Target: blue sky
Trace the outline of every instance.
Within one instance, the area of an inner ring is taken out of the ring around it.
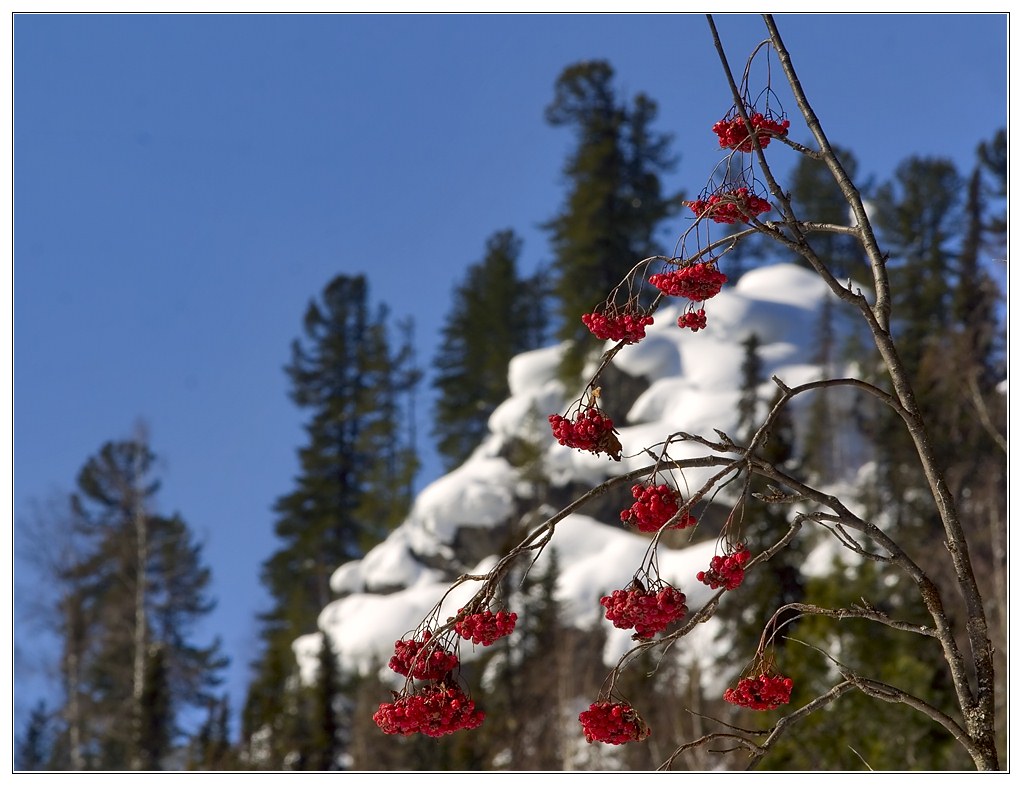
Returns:
[[[79,467],[106,440],[127,437],[137,419],[148,421],[153,449],[162,457],[160,511],[178,511],[204,540],[219,606],[199,636],[221,635],[233,663],[229,687],[238,710],[256,634],[255,614],[267,604],[258,580],[259,566],[274,550],[272,503],[291,489],[304,416],[289,401],[283,368],[307,303],[337,273],[367,274],[373,300],[388,303],[394,318],[415,318],[419,363],[428,368],[455,281],[482,253],[489,234],[510,227],[525,239],[521,263],[526,273],[550,260],[542,223],[555,216],[565,193],[560,171],[573,142],[569,131],[548,126],[542,114],[561,69],[584,58],[611,61],[622,96],[645,92],[661,106],[656,129],[672,133],[679,165],[664,186],[697,194],[721,155],[710,127],[731,105],[703,15],[293,15],[19,15],[14,18],[13,521],[24,521],[33,502],[71,489]],[[1007,122],[1007,18],[1003,15],[781,15],[777,20],[806,91],[832,140],[856,152],[861,174],[883,179],[908,155],[947,156],[966,172],[976,147]],[[15,617],[16,711],[21,714],[44,688],[36,666],[44,641],[25,618]],[[735,69],[765,35],[758,16],[719,16],[719,30]],[[426,465],[420,487],[440,473],[429,442],[429,394],[421,390],[419,435]],[[30,577],[15,559],[15,599],[31,592]],[[777,73],[775,86],[791,117],[797,112]],[[664,230],[668,249],[684,227]]]

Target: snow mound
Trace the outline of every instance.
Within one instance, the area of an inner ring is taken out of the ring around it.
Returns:
[[[566,391],[556,375],[565,344],[524,353],[511,360],[508,371],[510,396],[490,415],[487,437],[463,465],[430,484],[418,495],[405,522],[361,560],[346,563],[335,571],[330,586],[339,597],[320,613],[319,628],[329,633],[343,669],[365,673],[385,666],[396,641],[415,629],[450,587],[453,560],[463,567],[478,561],[482,573],[492,566],[518,514],[534,505],[532,486],[509,459],[518,440],[538,447],[547,481],[553,488],[592,485],[651,462],[646,449],[683,430],[717,440],[716,429],[735,436],[746,339],[756,334],[762,375],[761,398],[768,402],[779,390],[770,379],[775,374],[789,387],[823,377],[822,369],[810,363],[823,316],[835,320],[835,335],[844,335],[851,324],[848,310],[812,271],[786,263],[752,270],[705,305],[709,327],[696,333],[675,325],[687,302],[672,300],[658,310],[643,342],[622,349],[611,363],[621,371],[647,384],[617,428],[624,449],[622,462],[558,445],[550,432],[547,415],[561,412],[580,391]],[[617,630],[603,617],[600,597],[629,583],[646,558],[650,537],[588,516],[572,514],[557,524],[553,541],[530,570],[541,572],[555,549],[561,568],[555,594],[562,603],[568,622],[581,627],[602,626],[607,635],[604,659],[611,666],[633,645],[630,631]],[[717,542],[712,538],[682,549],[658,549],[659,575],[684,590],[691,610],[701,607],[712,591],[694,579],[697,572],[708,566]],[[675,649],[678,657],[714,661],[723,646],[715,618],[693,630]],[[296,640],[294,649],[305,680],[314,675],[321,640],[319,633]],[[467,581],[446,598],[440,616],[446,620],[479,586]],[[693,491],[703,484],[714,468],[689,469],[680,480]],[[698,445],[675,443],[671,455],[680,459],[705,455]],[[820,551],[812,555],[813,570],[826,571],[835,553]],[[614,387],[604,386],[602,401],[614,402]],[[467,542],[480,553],[467,555]],[[829,299],[836,308],[823,313]]]

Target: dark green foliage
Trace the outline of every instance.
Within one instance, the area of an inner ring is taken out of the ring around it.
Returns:
[[[792,171],[788,185],[794,212],[800,220],[847,227],[851,222],[848,203],[824,162],[801,155]],[[856,238],[849,235],[825,232],[810,235],[810,243],[820,259],[832,274],[839,279],[870,280],[863,250]],[[848,176],[855,182],[858,165],[852,152],[841,148],[836,148],[836,152]],[[796,260],[801,264],[807,264],[801,257]]]
[[[878,192],[876,225],[891,254],[888,267],[893,284],[893,328],[947,482],[956,499],[983,592],[991,601],[994,640],[1005,640],[1000,625],[1005,573],[1003,558],[1005,457],[998,447],[998,434],[1004,434],[1004,400],[994,389],[1000,377],[998,342],[1001,332],[993,283],[978,258],[985,243],[998,240],[983,219],[987,212],[979,167],[965,184],[947,161],[911,159]],[[840,681],[834,663],[811,646],[823,647],[846,668],[918,696],[955,718],[959,712],[940,647],[931,639],[863,620],[805,616],[788,624],[776,619],[778,668],[796,681],[791,708],[805,704]],[[759,766],[765,769],[964,769],[972,763],[948,732],[915,709],[874,699],[854,690],[840,698],[831,709],[800,721]],[[864,421],[880,460],[878,472],[863,494],[867,515],[893,537],[938,586],[957,627],[966,616],[956,603],[955,582],[942,550],[934,550],[934,534],[941,532],[912,443],[900,419],[871,400]],[[850,565],[836,565],[830,576],[804,579],[804,602],[827,608],[849,608],[865,600],[893,618],[925,625],[930,621],[917,588],[905,575],[873,561],[852,560]],[[745,630],[746,619],[767,623],[771,609],[750,613],[761,599],[776,607],[787,597],[764,584],[777,584],[777,564],[784,568],[788,549],[765,566],[755,568],[735,595],[745,613],[736,621],[737,635],[750,643],[742,650],[751,653],[757,629]],[[820,458],[829,439],[827,402],[819,393],[811,406],[805,460],[818,483],[829,480],[832,472]],[[821,329],[819,362],[826,371],[836,349],[826,322]],[[739,726],[767,726],[778,713],[740,713]],[[755,505],[745,509],[747,522],[771,525],[771,512],[757,514]],[[773,535],[781,534],[784,521],[772,524]],[[747,527],[751,539],[758,528]],[[888,380],[873,380],[884,388]]]
[[[992,182],[988,190],[988,196],[1000,201],[1007,197],[1007,182],[1008,170],[1006,130],[1004,128],[997,131],[989,142],[981,143],[978,147],[978,163],[981,170]],[[988,219],[985,228],[993,237],[994,241],[1004,243],[1007,229],[1007,218],[1004,208]]]
[[[13,767],[17,771],[35,771],[51,769],[54,743],[53,738],[53,722],[44,702],[40,701],[33,709],[26,724],[24,732],[16,742]]]
[[[319,611],[330,601],[329,576],[340,564],[359,557],[400,522],[409,505],[407,480],[416,470],[416,459],[403,439],[400,400],[418,381],[418,371],[409,368],[409,346],[392,352],[383,307],[371,311],[365,277],[338,276],[326,286],[321,302],[311,302],[304,318],[305,342],[293,341],[291,363],[286,367],[294,403],[312,414],[306,424],[307,444],[299,450],[300,473],[295,480],[296,490],[278,499],[276,533],[283,545],[264,565],[263,580],[276,604],[266,621],[283,626],[291,636],[309,632]]]
[[[320,299],[310,302],[303,321],[304,339],[293,341],[291,362],[286,366],[293,401],[310,414],[305,426],[308,441],[299,451],[300,470],[293,491],[277,499],[275,532],[282,546],[263,564],[262,579],[272,599],[272,608],[261,616],[263,647],[245,706],[244,726],[251,764],[268,769],[306,767],[303,758],[293,762],[293,755],[306,751],[303,744],[313,723],[302,715],[309,711],[294,683],[295,661],[290,646],[297,637],[315,630],[317,615],[332,598],[328,580],[337,566],[361,556],[401,522],[410,504],[411,484],[418,465],[405,417],[420,373],[413,367],[410,341],[393,350],[385,307],[371,308],[365,276],[341,276],[328,283]]]
[[[941,159],[910,158],[898,166],[893,180],[882,185],[877,194],[875,224],[891,255],[889,270],[892,284],[896,334],[903,360],[912,374],[916,374],[925,352],[937,342],[947,326],[951,313],[954,251],[954,242],[963,227],[962,204],[963,181],[951,162]]]
[[[214,608],[207,594],[211,574],[202,561],[201,548],[180,516],[164,517],[152,512],[152,497],[160,485],[152,475],[156,458],[141,435],[132,440],[106,443],[83,467],[78,477],[78,491],[71,498],[71,517],[64,525],[74,546],[67,558],[54,566],[62,646],[61,669],[64,693],[56,767],[76,769],[160,769],[181,738],[180,718],[190,709],[204,706],[228,661],[219,654],[219,642],[203,647],[192,642],[192,627]]]
[[[138,726],[136,747],[140,754],[139,758],[142,770],[160,770],[165,757],[170,753],[174,734],[174,721],[171,714],[171,701],[168,671],[163,648],[159,646],[151,647],[147,655],[144,685],[141,698],[141,718]]]
[[[192,741],[189,764],[189,770],[210,771],[237,770],[238,766],[237,756],[231,740],[230,729],[230,709],[228,697],[225,695],[209,703],[207,717]]]
[[[740,370],[741,380],[740,398],[737,407],[737,426],[739,443],[746,444],[752,438],[760,424],[760,419],[764,414],[760,405],[759,385],[763,382],[763,365],[759,355],[760,340],[756,333],[752,333],[742,343],[744,350],[743,362]]]
[[[835,418],[841,417],[834,401],[834,394],[825,387],[812,393],[806,419],[806,436],[803,442],[803,464],[811,481],[818,484],[830,483],[838,478],[842,471],[842,449],[835,428]],[[815,334],[815,352],[812,362],[820,368],[820,379],[825,380],[838,376],[839,357],[833,323],[835,308],[832,298],[825,298],[820,308]]]
[[[509,361],[517,354],[540,346],[545,339],[547,284],[542,273],[526,278],[520,277],[517,268],[522,243],[510,229],[493,234],[487,241],[484,259],[468,268],[463,280],[455,286],[452,305],[445,322],[441,345],[433,362],[437,374],[433,382],[438,394],[434,415],[434,434],[438,440],[438,449],[448,470],[461,463],[485,436],[489,415],[509,394],[507,378]]]
[[[855,691],[842,695],[831,708],[800,721],[760,765],[761,770],[969,770],[972,761],[945,730],[915,709],[874,699]],[[945,713],[955,714],[955,697],[939,650],[933,640],[863,620],[834,620],[818,616],[801,618],[797,627],[785,627],[778,636],[791,638],[778,658],[778,669],[796,680],[790,708],[800,707],[841,681],[832,660],[802,643],[827,644],[827,651],[846,668],[922,697]],[[867,560],[854,568],[835,565],[833,576],[812,580],[807,587],[807,602],[830,608],[849,607],[863,599],[872,599],[878,608],[900,619],[926,624],[928,618],[916,590],[909,582]],[[742,723],[761,726],[780,715],[781,710],[769,713],[752,713]],[[834,575],[842,576],[843,582],[835,582]]]
[[[560,214],[547,224],[554,256],[553,267],[555,278],[552,289],[557,302],[557,337],[574,341],[561,371],[569,380],[581,371],[586,350],[594,346],[580,317],[602,304],[638,261],[659,252],[655,240],[656,228],[679,204],[679,196],[664,197],[660,177],[675,165],[668,151],[671,137],[650,130],[656,115],[656,103],[641,93],[634,98],[631,106],[620,101],[612,84],[614,71],[606,61],[591,61],[574,64],[561,73],[555,85],[555,98],[545,110],[550,125],[571,127],[576,133],[576,148],[563,169],[570,190]]]
[[[308,755],[306,759],[307,769],[321,771],[338,770],[341,752],[340,729],[336,706],[340,700],[341,684],[336,657],[330,637],[325,632],[321,632],[322,641],[319,656],[319,667],[315,685],[310,688],[310,715],[313,723],[308,740]]]

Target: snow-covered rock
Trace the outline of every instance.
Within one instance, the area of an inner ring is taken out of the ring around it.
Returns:
[[[510,397],[491,414],[488,436],[464,464],[430,484],[419,494],[406,521],[362,559],[339,566],[330,583],[338,597],[320,613],[319,628],[330,634],[342,668],[362,672],[382,667],[392,653],[394,642],[416,628],[444,596],[441,619],[454,612],[479,586],[469,581],[445,597],[454,574],[474,565],[482,572],[492,566],[517,519],[533,505],[532,488],[521,469],[509,463],[509,448],[517,441],[536,446],[547,480],[556,487],[578,488],[651,463],[644,449],[681,430],[714,438],[716,429],[731,435],[736,428],[744,341],[755,333],[765,382],[760,394],[768,400],[777,389],[772,374],[791,387],[821,377],[820,369],[810,363],[825,301],[831,299],[837,334],[849,329],[847,310],[812,271],[786,264],[754,269],[707,304],[708,328],[697,333],[676,327],[682,306],[672,301],[658,311],[644,341],[624,348],[612,362],[617,371],[645,383],[645,390],[628,407],[625,421],[617,425],[624,455],[621,463],[556,444],[546,422],[549,413],[562,412],[580,392],[565,390],[556,373],[564,348],[563,344],[521,354],[511,361],[508,372]],[[605,659],[610,666],[631,646],[630,631],[615,629],[601,616],[599,597],[628,583],[646,558],[651,537],[626,530],[617,519],[604,521],[574,513],[557,524],[553,541],[531,570],[542,571],[553,547],[561,568],[555,592],[570,623],[587,628],[600,621],[607,633]],[[703,533],[691,545],[670,549],[662,545],[657,554],[660,576],[685,590],[691,610],[702,604],[712,591],[694,579],[714,554],[716,533]],[[690,632],[686,652],[711,660],[718,654],[717,625],[713,619]],[[294,648],[305,680],[314,676],[321,636],[313,634],[296,641]],[[698,446],[677,443],[671,450],[676,459],[704,454]],[[687,471],[684,480],[690,489],[699,488],[711,470]],[[818,571],[830,564],[835,554],[821,551],[811,556]],[[601,399],[612,400],[616,392],[606,385]]]

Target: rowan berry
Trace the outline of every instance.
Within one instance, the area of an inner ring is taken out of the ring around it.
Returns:
[[[476,708],[475,703],[458,687],[449,687],[442,684],[426,686],[415,693],[397,697],[394,702],[380,704],[378,710],[373,716],[373,720],[384,733],[408,735],[419,733],[432,737],[438,737],[463,729],[472,729],[480,726],[485,718],[485,712]]]
[[[554,436],[560,444],[570,448],[589,451],[596,454],[606,453],[614,459],[620,460],[622,447],[615,434],[613,421],[597,407],[591,407],[584,411],[579,411],[572,422],[561,415],[553,414],[548,418]]]
[[[650,735],[650,729],[632,706],[627,703],[613,703],[605,701],[591,704],[588,710],[581,713],[579,717],[587,743],[592,743],[596,741],[614,745],[635,741],[642,741]]]
[[[631,588],[615,590],[610,596],[603,596],[600,602],[607,610],[605,617],[612,622],[615,627],[625,629],[633,628],[637,631],[633,639],[650,639],[672,623],[682,619],[688,613],[685,594],[670,585],[665,585],[658,589],[645,589],[635,583]]]
[[[395,673],[421,680],[440,680],[460,665],[457,655],[431,642],[431,632],[425,630],[420,639],[399,640],[395,642],[395,652],[387,664]]]
[[[753,148],[752,138],[743,119],[736,115],[730,119],[725,118],[715,123],[712,127],[712,131],[718,135],[720,147],[735,149],[744,152],[752,152]],[[766,148],[773,136],[782,137],[787,137],[790,123],[786,118],[779,121],[767,117],[758,111],[749,115],[750,124],[754,129],[761,148]]]
[[[746,222],[760,214],[771,211],[771,204],[755,194],[751,195],[745,186],[731,190],[709,195],[706,199],[699,199],[685,202],[693,211],[698,218],[710,218],[717,223],[733,224],[737,222]]]
[[[594,312],[582,315],[582,321],[596,338],[603,340],[623,341],[627,344],[634,344],[645,338],[645,327],[654,323],[653,317],[637,313],[624,312],[616,314],[610,313]]]
[[[500,611],[495,614],[488,610],[467,615],[455,623],[454,628],[457,633],[465,639],[471,639],[473,643],[488,646],[501,637],[508,635],[514,630],[517,618],[517,614],[513,612]]]
[[[722,285],[728,281],[728,277],[716,268],[715,261],[711,261],[690,265],[665,273],[654,274],[649,279],[650,283],[667,295],[675,297],[684,297],[697,302],[704,301],[715,296],[720,292]]]
[[[679,328],[690,328],[694,333],[707,327],[707,317],[704,309],[699,309],[694,311],[688,311],[678,318],[677,323]]]
[[[666,484],[644,486],[636,483],[631,490],[635,501],[630,508],[620,511],[620,518],[625,523],[633,525],[642,532],[656,532],[679,511],[682,504],[681,497],[677,491]],[[696,523],[696,519],[686,512],[670,529],[680,529],[688,527]]]
[[[792,679],[780,675],[766,673],[740,679],[734,689],[730,688],[725,691],[723,697],[727,702],[757,710],[772,710],[790,701],[793,684]]]
[[[723,556],[713,556],[709,571],[701,571],[696,575],[697,580],[708,585],[713,589],[723,587],[727,590],[735,590],[744,580],[745,565],[750,559],[751,555],[750,551],[740,544],[735,547],[733,551]]]

